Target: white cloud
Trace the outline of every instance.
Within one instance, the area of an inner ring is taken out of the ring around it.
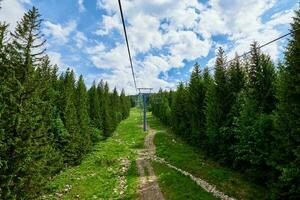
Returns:
[[[128,35],[130,42],[130,44],[136,53],[144,53],[148,51],[152,48],[162,48],[165,44],[167,36],[169,31],[175,31],[179,29],[194,28],[197,22],[199,13],[196,13],[196,8],[201,10],[203,6],[196,0],[185,0],[181,1],[163,0],[145,1],[139,0],[131,1],[127,0],[122,2],[125,17],[128,24]],[[102,28],[97,33],[102,35],[111,33],[112,30],[117,29],[123,36],[123,33],[117,1],[102,0],[98,0],[98,8],[106,10],[111,16],[104,16],[102,22]],[[165,23],[165,33],[162,33],[161,29],[161,24],[162,20],[169,21],[168,25]]]
[[[63,57],[61,53],[56,51],[47,51],[47,54],[49,58],[52,65],[57,65],[58,69],[58,73],[65,73],[68,68],[72,70],[74,70],[73,71],[75,75],[75,80],[78,80],[79,76],[79,75],[76,70],[77,68],[69,65],[65,63],[66,60],[70,61],[70,57],[67,58]]]
[[[101,28],[95,32],[96,34],[101,36],[109,34],[109,32],[115,29],[119,30],[120,33],[122,29],[122,27],[120,17],[119,15],[115,14],[111,16],[105,15],[103,15],[103,19],[101,24]]]
[[[199,10],[203,9],[203,5],[196,0],[185,0],[181,1],[163,0],[156,0],[148,1],[136,0],[134,1],[122,1],[123,9],[126,20],[129,41],[132,51],[138,86],[151,86],[156,88],[172,86],[175,85],[159,78],[160,73],[164,73],[173,67],[183,67],[183,60],[193,60],[207,55],[211,45],[209,39],[201,39],[197,34],[192,31],[196,26],[199,19]],[[126,47],[124,43],[112,49],[102,50],[95,55],[90,53],[90,58],[96,67],[113,69],[113,73],[106,76],[110,76],[109,80],[120,83],[122,86],[129,81],[132,82],[132,78],[128,58]],[[113,30],[117,30],[123,36],[123,31],[117,1],[98,0],[97,5],[99,9],[104,9],[108,14],[108,16],[104,16],[101,24],[102,28],[96,32],[102,36],[111,34]],[[165,50],[165,55],[153,55],[149,52],[154,49],[158,51]],[[136,56],[140,54],[147,54],[142,60],[138,60]],[[118,78],[114,81],[114,77],[118,74],[123,74],[122,79]],[[145,81],[142,77],[147,77]],[[123,85],[121,81],[124,81]]]
[[[169,47],[169,52],[170,52],[172,56],[180,56],[182,60],[186,59],[186,60],[190,61],[195,59],[199,57],[206,57],[211,47],[210,40],[202,40],[197,37],[196,33],[195,33],[191,31],[171,31],[167,36],[167,44]]]
[[[271,8],[275,5],[276,1],[274,0],[251,0],[247,1],[231,0],[211,0],[209,5],[202,14],[199,26],[198,32],[206,36],[222,34],[227,36],[227,39],[232,43],[232,47],[228,49],[227,55],[229,59],[233,58],[235,53],[241,54],[250,50],[250,44],[254,41],[258,41],[259,44],[263,44],[283,34],[275,27],[279,25],[286,25],[291,22],[292,12],[291,10],[280,12],[275,14],[266,22],[263,21],[263,15]],[[280,43],[276,42],[264,48],[262,52],[268,53],[274,61],[278,58],[280,51]]]
[[[84,4],[84,0],[78,0],[79,11],[82,12],[86,11],[85,10]]]
[[[29,0],[23,1],[25,0],[4,0],[1,5],[2,9],[0,11],[0,21],[4,21],[10,24],[9,30],[13,31],[17,23],[23,16],[26,11],[26,10],[23,3],[30,3],[30,1]]]
[[[163,38],[163,34],[159,31],[160,21],[156,18],[152,16],[142,15],[144,14],[138,14],[131,22],[133,25],[128,28],[128,33],[130,33],[129,37],[131,46],[133,47],[133,49],[140,53],[143,53],[148,51],[152,48],[160,48],[162,47],[164,43]]]
[[[294,10],[292,9],[290,10],[286,10],[281,12],[275,13],[276,14],[272,15],[271,20],[267,22],[267,26],[273,27],[275,26],[289,24],[292,22],[292,18],[294,15]]]
[[[105,45],[101,43],[97,44],[97,45],[86,49],[87,53],[91,55],[97,54],[103,52],[105,49]]]
[[[90,59],[96,67],[104,69],[121,70],[128,70],[129,64],[127,52],[127,49],[125,45],[119,45],[112,49],[108,50],[106,48],[103,43],[100,43],[95,46],[90,47],[86,49],[87,54],[88,54]]]
[[[77,25],[76,21],[70,20],[67,24],[63,25],[58,23],[59,24],[55,24],[49,21],[45,21],[44,26],[45,24],[45,28],[43,30],[46,36],[51,36],[54,42],[58,43],[59,44],[64,44],[68,42],[70,38],[69,37],[72,32],[76,30]]]
[[[62,59],[62,55],[59,52],[49,51],[48,50],[47,55],[48,55],[50,60],[53,65],[57,65],[59,68],[59,72],[65,72],[65,71],[68,67],[69,66],[65,64]]]
[[[201,34],[206,38],[210,38],[212,35],[225,34],[229,32],[229,27],[227,27],[225,22],[223,18],[222,20],[222,15],[219,15],[218,11],[213,9],[205,9],[207,10],[203,10],[202,14],[200,16],[200,23],[198,23],[195,30],[196,32]]]
[[[240,54],[249,50],[250,43],[256,40],[261,44],[281,35],[281,27],[291,22],[293,11],[289,10],[277,12],[267,19],[265,15],[275,4],[277,0],[250,0],[246,1],[236,0],[210,0],[206,3],[201,3],[197,0],[153,0],[149,1],[139,0],[122,0],[124,15],[126,20],[129,42],[131,47],[134,65],[138,81],[138,86],[165,87],[173,87],[175,84],[159,78],[161,73],[165,74],[169,69],[183,67],[185,60],[190,61],[207,56],[210,50],[216,48],[221,45],[226,47],[228,60],[233,58],[235,51]],[[50,38],[49,42],[63,45],[68,43],[68,48],[72,48],[68,42],[72,39],[77,48],[82,48],[92,63],[98,68],[111,69],[111,73],[100,75],[90,75],[98,78],[103,77],[112,84],[122,88],[130,82],[129,91],[134,92],[127,51],[124,41],[118,41],[113,33],[118,32],[123,38],[123,30],[120,18],[118,0],[97,0],[97,8],[106,12],[102,18],[99,29],[93,32],[102,39],[106,37],[114,37],[115,44],[106,47],[103,43],[95,42],[93,47],[83,48],[86,44],[93,42],[86,37],[83,32],[77,31],[77,21],[70,21],[65,24],[54,23],[49,21],[45,22],[43,32]],[[0,19],[9,22],[14,27],[26,10],[24,4],[30,4],[31,0],[5,0],[2,5],[3,9],[0,12]],[[263,51],[269,53],[275,61],[278,57],[280,50],[280,41],[266,47]],[[49,52],[52,59],[63,67],[62,56],[59,52]],[[222,35],[229,41],[229,45],[224,43],[218,44],[212,40],[212,36]],[[85,11],[84,0],[76,0],[80,12]],[[208,65],[213,65],[214,60],[210,59]]]
[[[122,0],[124,14],[126,22],[129,41],[133,55],[134,64],[139,86],[164,87],[176,85],[159,78],[160,74],[165,73],[170,69],[175,67],[179,68],[184,66],[184,60],[192,61],[198,58],[206,57],[211,49],[216,48],[221,45],[226,47],[227,56],[230,60],[237,51],[240,54],[249,50],[251,43],[255,40],[262,44],[282,34],[278,29],[278,25],[285,25],[291,21],[292,11],[285,11],[275,14],[268,19],[263,19],[264,15],[275,5],[276,0],[250,0],[246,1],[236,0],[210,0],[206,3],[201,3],[197,0],[183,0],[179,1],[167,0],[154,0],[150,1],[136,0]],[[112,74],[106,74],[107,79],[117,84],[125,83],[132,81],[130,73],[127,52],[123,42],[110,49],[103,46],[101,50],[96,54],[90,54],[90,58],[97,67],[104,68],[108,68],[113,70]],[[98,9],[105,10],[107,15],[103,17],[101,28],[96,33],[101,36],[109,36],[112,32],[116,30],[123,36],[123,32],[120,18],[119,9],[117,1],[105,0],[97,0],[97,5]],[[279,43],[273,43],[262,50],[269,54],[274,60],[278,57],[280,50]],[[229,44],[216,44],[211,37],[220,35],[224,36],[229,42]],[[208,65],[212,66],[215,59],[210,59]],[[123,74],[122,78],[116,78],[119,74]],[[138,55],[144,55],[139,58]]]
[[[79,31],[77,31],[74,37],[75,42],[76,40],[76,45],[78,48],[82,48],[85,42],[89,41],[88,40],[84,33]]]

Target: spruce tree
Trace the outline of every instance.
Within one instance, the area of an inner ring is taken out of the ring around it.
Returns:
[[[1,66],[1,73],[4,73],[5,83],[3,92],[8,92],[2,98],[3,104],[6,105],[2,111],[0,124],[2,135],[2,141],[5,141],[5,152],[1,157],[5,159],[5,164],[1,169],[1,178],[0,185],[4,199],[25,199],[31,198],[39,194],[51,172],[47,167],[48,162],[53,154],[52,141],[52,137],[49,132],[50,126],[51,111],[47,105],[48,102],[43,99],[39,84],[36,80],[37,76],[35,72],[35,67],[41,64],[41,60],[44,55],[44,51],[38,51],[44,43],[42,36],[39,31],[41,23],[40,16],[37,9],[33,7],[32,9],[28,11],[17,25],[14,33],[12,33],[12,43],[8,44],[8,60],[5,60],[5,65]]]
[[[110,96],[108,83],[106,81],[104,86],[103,103],[103,134],[106,138],[107,137],[111,136],[112,133],[114,128],[113,126],[111,117],[112,115],[111,107],[109,106],[110,100]]]
[[[235,60],[231,62],[227,70],[228,82],[227,81],[228,92],[226,102],[227,100],[227,106],[229,106],[229,110],[227,114],[223,125],[221,129],[222,137],[222,143],[220,146],[221,156],[220,160],[226,164],[230,166],[235,158],[234,147],[236,140],[234,130],[235,126],[235,120],[238,115],[239,117],[240,109],[241,111],[241,106],[239,98],[240,93],[244,87],[245,81],[245,75],[240,62],[238,55],[236,55]]]
[[[204,142],[205,124],[204,104],[205,94],[206,93],[205,88],[204,81],[200,70],[200,66],[196,63],[194,67],[193,71],[191,75],[190,80],[188,87],[189,97],[189,111],[191,120],[191,132],[190,141],[195,144],[199,145]]]
[[[172,117],[171,121],[172,127],[175,133],[180,136],[184,138],[188,138],[190,127],[188,120],[189,116],[187,105],[188,95],[187,90],[183,83],[182,82],[178,85],[177,89],[171,109]]]
[[[1,53],[3,57],[5,47],[7,44],[8,29],[9,25],[4,22],[5,23],[0,22],[0,47]],[[0,58],[3,59],[2,57]]]
[[[110,103],[109,105],[111,109],[110,108],[111,112],[111,121],[112,119],[111,123],[114,131],[120,121],[121,119],[120,109],[119,100],[119,96],[116,88],[114,88],[113,92],[110,96]]]
[[[75,102],[75,79],[73,70],[67,69],[64,78],[63,100],[63,102],[62,119],[69,134],[68,143],[65,148],[64,150],[65,162],[73,165],[74,164],[78,164],[80,160],[77,157],[81,154],[81,150],[77,148],[77,147],[79,140],[80,135],[79,128],[79,124]]]
[[[230,65],[228,69],[228,85],[231,91],[233,91],[233,95],[232,98],[236,98],[236,97],[244,87],[245,83],[245,70],[242,68],[240,60],[237,54],[236,53],[235,58]]]
[[[122,89],[120,96],[120,104],[121,110],[122,120],[126,119],[129,115],[129,102],[127,97],[126,97],[124,89]]]
[[[103,121],[104,105],[104,96],[105,84],[103,80],[101,80],[97,86],[97,92],[99,103],[99,116],[101,117],[101,121],[100,119],[101,126],[99,126],[99,129],[103,130]]]
[[[62,155],[60,151],[61,149],[56,146],[57,139],[53,132],[53,123],[54,113],[56,113],[57,108],[55,104],[55,100],[57,97],[57,92],[55,91],[54,84],[57,80],[56,72],[56,68],[51,66],[50,61],[48,56],[44,56],[40,64],[36,66],[35,75],[35,80],[38,84],[39,95],[41,99],[45,104],[49,110],[49,114],[48,118],[44,118],[44,122],[51,127],[48,129],[49,140],[49,144],[51,141],[52,150],[51,155],[49,154],[48,168],[47,170],[53,174],[57,173],[61,169],[63,164],[63,160]]]
[[[251,99],[252,98],[257,107],[263,112],[270,113],[274,109],[275,101],[274,92],[275,94],[275,88],[274,84],[275,76],[275,68],[269,56],[261,53],[258,47],[257,41],[251,44],[251,53],[249,69],[249,73],[248,77],[249,77],[247,93]]]
[[[203,73],[203,77],[205,89],[206,93],[208,91],[208,87],[209,89],[212,83],[213,83],[213,79],[209,71],[209,68],[207,67],[205,67]],[[204,96],[207,97],[207,96],[208,95]]]
[[[278,102],[274,118],[275,131],[272,134],[275,139],[273,152],[272,163],[277,172],[278,176],[275,177],[275,181],[274,198],[287,199],[300,199],[300,190],[299,192],[300,184],[300,172],[299,168],[300,164],[300,101],[300,69],[299,65],[300,61],[300,9],[298,9],[291,25],[292,29],[291,39],[290,40],[285,53],[285,59],[284,66],[280,72],[279,80],[277,84],[277,93],[276,95]]]
[[[227,115],[230,109],[230,106],[228,100],[229,93],[227,83],[228,85],[228,78],[226,74],[225,63],[226,59],[223,48],[219,48],[216,60],[215,66],[214,83],[209,86],[206,101],[206,135],[208,140],[207,147],[208,153],[212,155],[217,158],[220,157],[220,147],[222,143],[222,136],[221,129],[224,125],[226,120]]]
[[[94,82],[88,93],[89,95],[89,114],[91,121],[92,125],[97,128],[100,129],[104,128],[103,127],[103,118],[101,113],[102,109],[100,106],[101,104],[100,105],[99,95],[97,91],[96,84],[95,82]],[[103,101],[102,99],[101,102]]]
[[[30,11],[28,11],[17,25],[14,33],[12,33],[13,42],[13,46],[17,51],[22,60],[22,65],[21,69],[17,71],[16,75],[21,82],[22,83],[28,79],[31,73],[33,73],[34,67],[38,65],[43,58],[44,57],[45,49],[37,50],[42,48],[46,41],[42,39],[42,35],[40,31],[42,20],[38,11],[34,6]]]
[[[275,71],[274,66],[269,57],[261,53],[257,47],[257,43],[253,43],[251,46],[251,55],[248,75],[249,79],[246,85],[246,87],[241,96],[241,111],[236,123],[237,126],[235,130],[237,142],[234,148],[236,153],[236,166],[240,169],[246,171],[249,177],[257,181],[265,181],[269,178],[270,174],[268,163],[271,149],[270,147],[272,139],[271,134],[273,127],[271,113],[275,104],[274,95]]]
[[[79,139],[77,148],[83,154],[79,157],[81,157],[88,151],[91,145],[90,131],[89,126],[88,103],[88,97],[85,84],[84,83],[83,76],[81,75],[77,83],[76,90],[76,104],[77,112],[80,134],[78,138]]]
[[[12,88],[12,83],[16,81],[13,75],[11,68],[11,64],[8,57],[8,45],[5,41],[8,31],[7,32],[8,25],[1,23],[0,26],[0,67],[1,65],[0,72],[0,175],[0,198],[3,198],[2,191],[1,193],[3,187],[6,187],[8,182],[7,179],[8,174],[5,175],[8,165],[7,167],[8,162],[7,151],[9,146],[6,142],[9,136],[6,129],[7,119],[11,116],[5,116],[6,109],[9,109],[7,103],[9,99],[7,99]]]

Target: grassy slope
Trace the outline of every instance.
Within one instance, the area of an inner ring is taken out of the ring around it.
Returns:
[[[192,147],[184,142],[174,135],[156,119],[149,115],[148,119],[150,126],[158,131],[154,141],[156,146],[156,154],[161,157],[164,158],[173,165],[191,173],[197,177],[201,178],[217,186],[218,190],[222,191],[225,193],[238,199],[251,199],[255,200],[259,199],[261,200],[267,198],[263,188],[251,183],[242,175],[227,168],[222,167],[215,162],[204,159],[203,153],[197,149]],[[175,180],[165,185],[166,178],[159,177],[159,183],[163,191],[167,191],[167,193],[173,193],[172,188],[177,188],[176,193],[186,193],[186,187],[177,187],[173,184],[183,184],[180,182]],[[155,171],[159,174],[163,170],[168,170],[166,169],[160,169],[160,167],[155,164]],[[167,178],[171,179],[172,177]]]
[[[55,177],[49,184],[49,189],[52,193],[46,198],[51,199],[57,196],[55,193],[63,194],[63,199],[75,199],[79,197],[81,199],[107,199],[111,198],[116,199],[120,198],[120,193],[113,190],[119,186],[120,166],[120,158],[127,158],[131,161],[131,165],[126,175],[128,186],[122,199],[134,199],[136,196],[136,192],[138,177],[135,161],[137,154],[137,149],[142,148],[145,135],[139,127],[141,121],[138,109],[132,109],[130,117],[122,122],[118,127],[114,135],[105,141],[102,141],[95,145],[94,149],[86,157],[80,165],[78,166],[67,169]],[[71,185],[72,188],[67,192],[63,192],[67,185]]]

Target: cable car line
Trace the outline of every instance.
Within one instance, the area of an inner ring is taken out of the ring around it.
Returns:
[[[131,69],[132,74],[135,88],[137,92],[136,76],[135,78],[135,76],[132,60],[130,48],[129,44],[128,39],[125,23],[124,17],[122,9],[121,0],[118,0],[120,12],[123,26],[124,33],[127,46],[128,53]]]

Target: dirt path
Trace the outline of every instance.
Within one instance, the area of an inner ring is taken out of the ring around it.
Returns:
[[[139,200],[163,200],[164,198],[161,192],[153,169],[149,160],[153,160],[160,163],[165,165],[177,171],[186,176],[190,177],[194,182],[201,187],[206,191],[223,200],[237,200],[234,198],[229,196],[218,190],[214,185],[210,184],[204,180],[194,176],[188,172],[187,172],[172,165],[166,161],[162,158],[157,157],[155,154],[155,146],[153,141],[155,136],[156,130],[149,128],[149,133],[146,137],[144,143],[145,149],[139,152],[139,156],[137,160],[137,166],[140,177],[139,194]]]
[[[157,178],[151,165],[150,160],[154,155],[155,157],[155,146],[153,142],[153,140],[155,136],[155,130],[149,128],[149,132],[145,139],[144,143],[145,149],[140,152],[137,161],[137,166],[140,177],[139,190],[139,199],[142,200],[164,200],[164,198],[161,191],[160,190],[157,180]]]

